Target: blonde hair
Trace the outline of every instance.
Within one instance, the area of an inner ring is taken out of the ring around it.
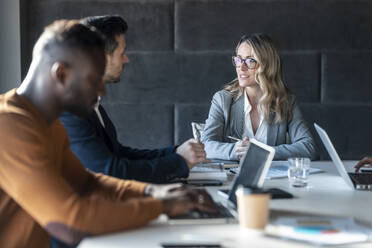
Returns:
[[[254,34],[249,36],[243,36],[240,40],[236,48],[236,52],[241,44],[245,42],[249,44],[253,50],[253,54],[259,65],[255,77],[256,82],[260,87],[263,93],[258,103],[258,110],[263,114],[265,121],[277,123],[282,121],[287,118],[289,121],[292,117],[292,108],[293,96],[284,81],[283,82],[281,63],[278,50],[275,47],[270,37],[264,34]],[[244,87],[240,86],[237,77],[223,88],[234,95],[235,99],[239,98],[244,92]],[[271,114],[275,117],[271,120]]]

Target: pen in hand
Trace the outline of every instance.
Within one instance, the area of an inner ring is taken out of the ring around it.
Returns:
[[[191,122],[193,134],[195,140],[199,143],[200,143],[201,133],[200,135],[200,130],[198,128],[198,124],[194,122]]]
[[[241,139],[231,136],[226,136],[229,138],[236,141],[241,141]]]

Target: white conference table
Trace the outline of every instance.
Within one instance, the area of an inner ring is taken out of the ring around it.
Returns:
[[[270,201],[270,214],[272,220],[275,216],[288,215],[305,215],[309,214],[353,217],[359,222],[372,226],[372,192],[364,191],[358,191],[350,189],[338,174],[334,165],[328,161],[315,161],[311,166],[316,168],[320,168],[326,171],[325,173],[311,174],[309,178],[309,185],[305,188],[296,188],[289,186],[288,179],[274,179],[265,181],[264,187],[273,187],[280,188],[292,193],[296,198],[291,199],[276,199]],[[284,247],[314,247],[310,244],[273,238],[252,232],[240,229],[238,224],[200,225],[170,225],[166,223],[165,216],[161,216],[159,219],[140,229],[113,234],[86,238],[80,243],[79,248],[128,247],[134,248],[137,247],[160,248],[163,242],[195,241],[206,242],[215,241],[225,247],[273,247],[277,248]],[[372,247],[372,242],[338,247]],[[208,191],[218,200],[217,191],[217,187],[208,187]],[[343,161],[351,172],[352,168],[356,161]]]

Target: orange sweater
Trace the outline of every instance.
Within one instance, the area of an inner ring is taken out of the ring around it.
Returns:
[[[162,204],[160,200],[142,196],[146,184],[133,181],[124,181],[100,174],[94,174],[86,170],[69,148],[68,137],[64,128],[58,120],[49,126],[34,106],[25,98],[16,94],[15,88],[0,97],[0,247],[48,247],[50,234],[70,244],[77,244],[84,236],[101,234],[133,228],[141,226],[158,216],[162,211]]]

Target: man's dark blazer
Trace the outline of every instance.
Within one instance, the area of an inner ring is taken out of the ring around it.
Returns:
[[[102,173],[123,179],[132,179],[141,181],[158,183],[167,182],[178,177],[187,177],[189,172],[187,165],[183,158],[179,155],[175,153],[176,147],[172,147],[150,150],[135,149],[121,145],[117,139],[116,129],[101,104],[99,108],[105,127],[102,126],[95,111],[87,118],[79,117],[68,112],[64,112],[60,118],[66,129],[71,142],[70,147],[84,165],[84,166],[92,171]]]

